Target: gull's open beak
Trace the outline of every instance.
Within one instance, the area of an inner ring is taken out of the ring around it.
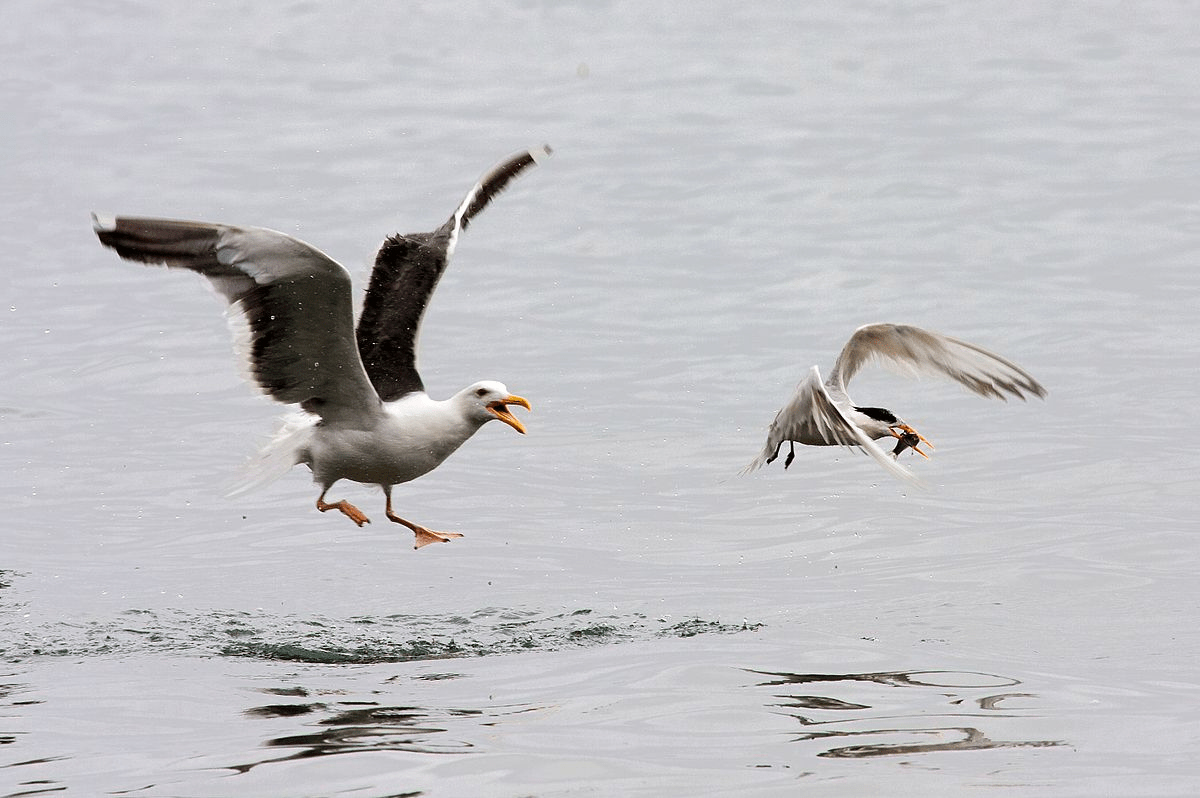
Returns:
[[[512,427],[520,433],[525,434],[526,430],[522,423],[508,410],[507,404],[519,405],[531,411],[530,403],[524,398],[514,395],[509,395],[503,400],[492,402],[487,405],[487,409],[498,419]]]
[[[931,442],[907,424],[899,424],[890,429],[892,436],[902,440],[904,436],[896,432],[896,429],[902,430],[907,435],[914,436],[920,441],[928,445],[930,449],[936,448]],[[897,449],[894,453],[897,457],[904,448],[910,448],[917,453],[929,460],[929,455],[919,449],[917,445],[908,445],[902,446],[898,445]]]

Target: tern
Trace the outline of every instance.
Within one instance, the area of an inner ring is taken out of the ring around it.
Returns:
[[[446,222],[432,232],[390,236],[378,251],[356,330],[353,314],[351,279],[345,268],[315,248],[283,233],[269,229],[154,218],[93,216],[93,227],[101,242],[124,259],[188,269],[206,277],[227,302],[248,376],[275,401],[299,406],[260,455],[254,473],[235,493],[273,481],[299,463],[308,466],[321,490],[315,505],[319,511],[338,510],[360,527],[370,519],[347,500],[325,501],[329,489],[342,478],[382,488],[387,518],[412,530],[416,548],[462,536],[458,533],[434,531],[398,516],[392,508],[392,487],[431,472],[487,422],[498,419],[524,435],[525,428],[509,409],[510,404],[530,409],[530,403],[495,380],[478,381],[445,400],[429,398],[415,362],[420,319],[463,230],[517,176],[551,152],[545,147],[516,153],[484,174]]]
[[[1009,394],[1024,400],[1026,394],[1044,398],[1046,391],[1028,372],[1006,359],[973,344],[935,332],[908,325],[877,323],[859,327],[843,347],[827,380],[822,380],[818,367],[813,365],[797,386],[793,396],[772,421],[763,449],[742,473],[748,473],[774,461],[784,441],[791,447],[784,463],[785,470],[794,460],[796,443],[819,446],[837,445],[860,447],[896,477],[916,481],[914,474],[896,461],[906,448],[928,458],[919,447],[922,443],[933,445],[892,410],[854,404],[847,391],[847,383],[870,361],[882,361],[905,372],[949,377],[980,396],[1005,400]],[[898,441],[889,456],[874,440],[892,437]]]

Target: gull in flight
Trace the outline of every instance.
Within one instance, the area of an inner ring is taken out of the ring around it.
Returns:
[[[862,326],[855,331],[841,351],[827,380],[822,381],[818,366],[813,366],[797,386],[791,400],[779,411],[770,426],[764,448],[742,473],[748,473],[774,461],[784,441],[790,443],[785,470],[795,457],[795,443],[820,446],[837,445],[860,447],[895,476],[916,481],[913,473],[896,461],[906,448],[928,458],[918,445],[933,445],[890,409],[856,405],[847,393],[847,384],[867,362],[881,361],[915,375],[928,374],[951,378],[980,396],[1005,400],[1009,394],[1024,400],[1026,393],[1044,398],[1046,391],[1030,374],[1004,358],[968,342],[912,326],[880,323]],[[874,440],[890,437],[898,441],[890,456]]]
[[[229,304],[248,375],[265,394],[282,403],[299,405],[258,459],[255,473],[236,493],[270,482],[301,462],[309,467],[321,491],[315,505],[319,511],[337,510],[361,527],[369,518],[346,500],[326,502],[327,491],[341,479],[381,486],[386,499],[385,516],[415,533],[415,548],[460,537],[458,533],[433,531],[396,515],[392,506],[392,487],[431,472],[488,421],[499,420],[523,434],[525,429],[508,405],[531,406],[497,381],[479,381],[442,401],[428,396],[416,365],[416,346],[421,317],[463,230],[517,176],[551,152],[545,147],[517,153],[484,174],[446,222],[432,232],[389,236],[378,251],[357,328],[354,324],[350,275],[341,265],[313,247],[281,232],[261,228],[150,218],[92,216],[99,241],[125,259],[188,269],[205,276]]]

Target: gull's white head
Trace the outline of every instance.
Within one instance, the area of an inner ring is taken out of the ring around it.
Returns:
[[[503,383],[495,381],[481,381],[470,386],[459,393],[455,399],[463,406],[467,415],[481,424],[497,419],[509,425],[523,435],[526,431],[523,425],[508,409],[508,405],[519,405],[528,410],[532,408],[525,398],[511,394]]]

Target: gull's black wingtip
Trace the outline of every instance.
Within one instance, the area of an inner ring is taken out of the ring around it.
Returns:
[[[474,217],[484,208],[519,175],[531,166],[542,162],[552,154],[549,145],[543,144],[540,148],[528,149],[514,154],[498,164],[481,177],[446,223],[451,236],[447,253],[453,252],[458,232],[466,229]]]

